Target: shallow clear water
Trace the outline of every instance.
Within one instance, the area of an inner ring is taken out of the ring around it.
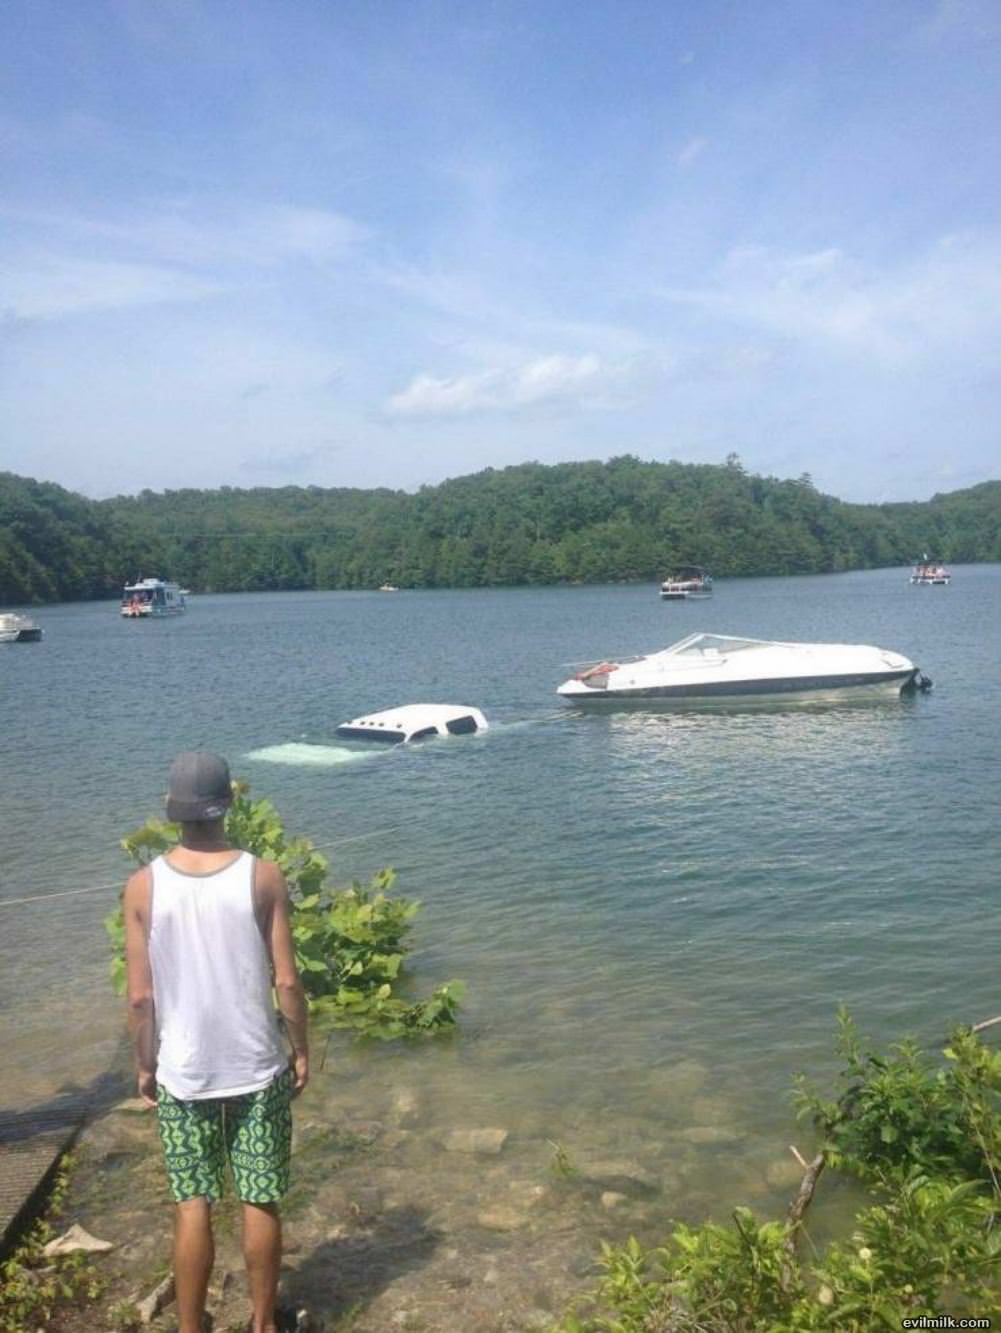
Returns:
[[[419,1084],[434,1124],[503,1124],[526,1142],[557,1140],[582,1153],[628,1142],[641,1155],[687,1125],[711,1123],[734,1129],[744,1164],[781,1151],[792,1130],[786,1091],[795,1069],[830,1072],[834,1008],[843,1000],[874,1035],[937,1038],[954,1022],[1000,1013],[998,900],[1001,838],[1001,565],[958,567],[952,588],[912,588],[901,569],[813,578],[724,581],[711,601],[662,605],[653,586],[452,592],[291,594],[195,597],[186,616],[169,622],[122,622],[110,602],[43,609],[44,643],[0,648],[5,747],[0,786],[6,828],[0,901],[121,880],[126,866],[115,839],[159,809],[169,760],[179,748],[212,747],[317,843],[353,838],[331,852],[338,879],[396,865],[401,891],[424,900],[416,941],[419,984],[460,976],[470,983],[462,1040],[438,1052],[344,1054],[339,1071],[373,1095],[399,1077]],[[583,715],[563,706],[553,692],[574,661],[657,649],[696,629],[780,639],[872,642],[907,653],[936,681],[932,695],[891,702]],[[26,1105],[66,1082],[84,1083],[113,1057],[121,1015],[105,986],[106,948],[100,921],[116,902],[112,886],[101,893],[1,909],[4,1104]],[[474,703],[491,717],[490,733],[346,759],[332,731],[337,722],[396,702]],[[691,1166],[681,1186],[695,1197],[738,1160],[712,1152]],[[317,1082],[312,1098],[337,1102],[338,1073]],[[704,1070],[683,1093],[678,1061],[696,1061]]]

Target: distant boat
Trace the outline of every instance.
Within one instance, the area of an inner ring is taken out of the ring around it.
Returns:
[[[41,640],[43,636],[43,630],[36,622],[28,617],[14,613],[0,614],[0,642],[36,642]]]
[[[124,618],[156,618],[183,613],[185,609],[185,599],[177,583],[148,578],[139,580],[132,584],[126,584],[123,590],[120,613]]]
[[[660,595],[663,600],[682,600],[704,598],[712,594],[712,577],[704,568],[694,565],[681,565],[660,584]]]
[[[930,586],[949,586],[952,577],[951,572],[940,563],[931,561],[925,556],[922,561],[916,564],[909,579],[911,584]]]
[[[400,589],[395,585],[388,583],[379,586],[378,591],[390,593],[399,591]]]

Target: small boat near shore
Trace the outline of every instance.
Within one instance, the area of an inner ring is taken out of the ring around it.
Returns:
[[[929,561],[925,557],[925,560],[915,565],[909,580],[912,585],[935,586],[948,586],[951,581],[952,573],[940,563]]]
[[[1,613],[0,618],[0,643],[7,642],[39,642],[43,637],[43,630],[37,622],[26,616],[16,613]]]
[[[660,596],[662,600],[686,600],[707,598],[712,595],[713,581],[708,571],[698,565],[683,565],[677,567],[676,571],[663,580],[660,586]]]
[[[930,684],[911,660],[896,652],[867,645],[776,642],[695,632],[662,651],[643,656],[598,662],[586,667],[557,688],[565,702],[576,705],[743,703],[792,699],[829,699],[891,697],[910,687],[928,688]]]

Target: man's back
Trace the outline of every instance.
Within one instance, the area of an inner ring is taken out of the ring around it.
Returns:
[[[287,1066],[273,1005],[270,961],[255,902],[256,857],[240,851],[202,852],[180,847],[150,865],[149,951],[159,1043],[158,1079],[172,1095],[182,1100],[237,1096],[265,1087]]]

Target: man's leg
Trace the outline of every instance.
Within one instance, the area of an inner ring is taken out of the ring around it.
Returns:
[[[242,1203],[243,1220],[243,1250],[253,1311],[252,1333],[275,1333],[275,1306],[281,1258],[281,1222],[277,1203]]]
[[[210,1201],[203,1197],[186,1200],[175,1207],[174,1268],[179,1326],[178,1333],[201,1333],[208,1284],[214,1261],[214,1246],[212,1230]]]
[[[243,1205],[243,1243],[253,1310],[253,1333],[275,1333],[275,1301],[281,1257],[281,1224],[278,1204],[288,1190],[291,1137],[291,1076],[284,1072],[267,1088],[226,1102],[225,1134],[236,1191]]]
[[[169,1182],[175,1202],[174,1268],[180,1333],[201,1333],[208,1283],[214,1260],[214,1250],[211,1220],[211,1203],[220,1197],[225,1157],[221,1102],[217,1100],[183,1102],[176,1099],[161,1085],[158,1091],[158,1122]]]

